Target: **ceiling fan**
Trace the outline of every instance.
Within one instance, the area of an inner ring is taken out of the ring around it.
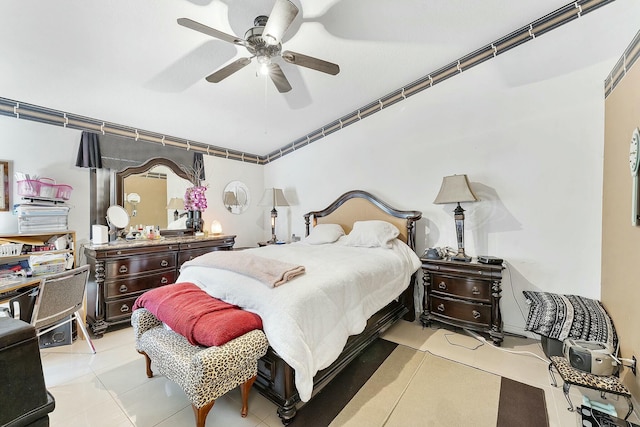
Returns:
[[[277,0],[269,17],[262,15],[255,18],[254,26],[245,33],[244,39],[220,31],[187,18],[179,18],[177,21],[179,25],[203,33],[221,40],[245,47],[251,55],[250,57],[240,58],[218,70],[206,77],[207,82],[218,83],[246,66],[255,58],[260,65],[260,72],[269,76],[280,93],[284,93],[290,91],[292,87],[278,64],[271,60],[280,56],[286,62],[333,75],[338,74],[340,70],[338,65],[333,63],[291,51],[282,51],[281,39],[299,12],[298,8],[288,0]]]

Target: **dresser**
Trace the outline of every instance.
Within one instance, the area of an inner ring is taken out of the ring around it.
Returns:
[[[205,253],[217,250],[231,250],[235,242],[235,235],[218,235],[206,237],[182,236],[164,238],[160,240],[139,240],[116,242],[100,245],[90,245],[85,247],[87,262],[91,267],[91,272],[87,286],[87,320],[94,334],[98,337],[105,333],[108,327],[116,324],[129,323],[133,304],[138,296],[147,290],[174,283],[178,276],[180,266],[185,262]]]
[[[420,317],[423,324],[428,325],[432,320],[463,328],[489,334],[495,346],[500,346],[504,336],[500,309],[501,285],[503,265],[482,264],[475,262],[464,262],[421,258],[424,282],[424,309]]]

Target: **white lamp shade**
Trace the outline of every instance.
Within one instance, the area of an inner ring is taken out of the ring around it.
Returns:
[[[285,197],[282,189],[276,188],[267,188],[264,192],[261,200],[259,205],[264,206],[274,206],[272,207],[281,206],[289,206],[289,204]]]
[[[170,199],[169,203],[167,205],[166,209],[171,210],[180,210],[184,209],[184,203],[183,199],[174,197]]]
[[[439,193],[433,203],[436,204],[442,204],[466,202],[474,202],[478,200],[477,196],[473,192],[470,187],[468,179],[466,175],[444,176]]]

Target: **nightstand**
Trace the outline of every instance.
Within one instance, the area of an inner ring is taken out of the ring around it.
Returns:
[[[503,265],[483,264],[476,262],[464,262],[421,258],[424,282],[424,305],[423,312],[420,318],[423,325],[428,325],[432,321],[436,321],[467,329],[489,334],[494,344],[500,346],[504,336],[499,302],[501,297],[501,285]]]

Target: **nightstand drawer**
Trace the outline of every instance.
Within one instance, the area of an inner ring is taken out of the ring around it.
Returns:
[[[472,279],[451,277],[438,274],[433,274],[432,279],[432,287],[431,291],[435,293],[443,294],[486,302],[490,302],[491,294],[490,284],[486,281],[481,281]]]
[[[431,295],[430,301],[430,312],[434,315],[485,326],[489,326],[491,322],[491,306],[489,305],[469,302]]]

